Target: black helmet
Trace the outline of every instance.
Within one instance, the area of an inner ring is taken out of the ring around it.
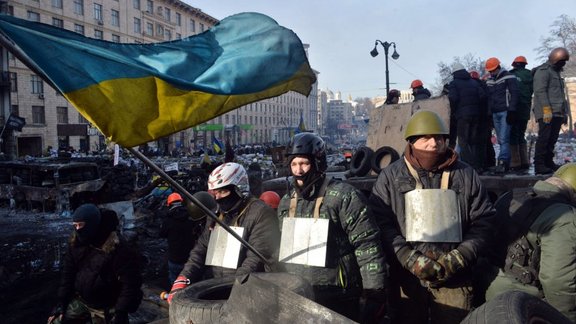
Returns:
[[[286,156],[291,157],[302,155],[310,158],[314,165],[316,171],[323,172],[327,169],[326,150],[325,143],[321,137],[311,133],[299,133],[292,138],[287,148]],[[290,157],[289,162],[292,161]]]

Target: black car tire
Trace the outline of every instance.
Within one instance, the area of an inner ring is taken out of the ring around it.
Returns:
[[[371,169],[378,175],[383,168],[399,159],[399,155],[397,151],[391,147],[387,146],[383,146],[373,153],[371,160]],[[389,155],[389,161],[387,165],[382,165],[383,159]]]
[[[366,175],[370,170],[370,162],[374,153],[374,152],[371,148],[364,146],[360,146],[356,151],[352,157],[350,164],[350,171],[351,175],[361,177]]]
[[[553,307],[540,298],[521,291],[509,291],[498,296],[482,305],[470,313],[460,324],[487,324],[500,323],[513,324],[536,323],[547,324],[545,323],[556,324],[572,323],[571,321]]]

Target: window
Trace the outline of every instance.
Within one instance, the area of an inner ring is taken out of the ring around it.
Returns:
[[[17,105],[12,105],[11,108],[11,114],[18,116],[20,116],[19,113],[19,106]]]
[[[111,25],[114,26],[118,27],[120,24],[119,11],[112,9],[111,12]]]
[[[94,17],[97,21],[101,21],[103,20],[102,15],[102,5],[100,4],[95,3],[94,6]]]
[[[171,20],[171,10],[168,8],[164,8],[164,16],[166,21],[170,22]]]
[[[27,14],[27,19],[30,21],[40,22],[40,17],[39,13],[31,11],[28,11]]]
[[[138,18],[134,18],[134,32],[140,34],[141,32],[141,20]]]
[[[12,72],[9,73],[10,83],[10,88],[11,92],[18,92],[17,74],[18,73]]]
[[[148,13],[153,14],[154,12],[154,2],[151,0],[147,0],[147,5],[146,9]]]
[[[94,32],[94,37],[95,39],[99,39],[102,40],[103,38],[103,31],[101,30],[95,29]]]
[[[203,23],[198,24],[200,25],[200,32],[204,32],[205,31],[205,27]]]
[[[133,0],[133,7],[134,9],[138,9],[138,11],[141,7],[141,5],[140,0]]]
[[[164,28],[161,24],[157,24],[156,27],[156,35],[159,36],[163,36],[164,34]]]
[[[31,78],[31,82],[32,94],[42,94],[44,93],[43,88],[43,83],[42,79],[38,76],[36,75],[32,75]]]
[[[84,9],[84,4],[83,0],[74,0],[74,13],[79,15],[83,15]]]
[[[196,31],[196,24],[194,19],[190,19],[190,28],[192,33],[195,33]]]
[[[146,34],[152,36],[154,35],[154,31],[153,24],[151,23],[147,23],[146,26]]]
[[[119,43],[120,43],[120,36],[115,34],[112,34],[112,42]]]
[[[88,120],[84,118],[81,114],[78,114],[78,123],[81,124],[88,124]]]
[[[62,4],[62,0],[52,0],[51,3],[52,1],[52,6],[53,8],[57,8],[61,9],[63,8]]]
[[[32,123],[35,124],[40,124],[44,125],[45,123],[45,110],[44,106],[32,106]]]
[[[64,28],[64,24],[62,19],[54,18],[52,18],[52,25],[59,28]]]
[[[180,33],[176,33],[176,39],[178,39],[178,40],[182,39],[182,37]]]
[[[181,26],[181,14],[179,13],[174,14],[176,15],[176,22],[177,26]]]
[[[83,35],[84,35],[84,27],[83,25],[75,24],[74,29],[75,32],[80,34]]]
[[[57,107],[57,123],[60,124],[68,124],[68,108],[66,107]]]
[[[169,41],[172,40],[172,34],[170,30],[166,29],[164,31],[164,39]]]

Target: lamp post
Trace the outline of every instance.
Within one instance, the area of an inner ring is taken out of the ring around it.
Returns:
[[[395,60],[399,58],[401,56],[397,53],[396,49],[396,45],[395,42],[390,42],[377,40],[376,39],[374,48],[370,53],[372,57],[376,57],[379,54],[377,50],[377,45],[380,44],[384,48],[385,58],[385,66],[386,88],[386,95],[387,97],[390,90],[388,61],[388,57],[389,51],[390,46],[393,46],[394,51],[391,57]]]

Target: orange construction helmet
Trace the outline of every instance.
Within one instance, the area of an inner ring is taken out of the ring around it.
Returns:
[[[167,199],[167,206],[171,206],[173,203],[178,202],[182,202],[183,200],[180,194],[178,193],[173,193],[169,195]]]
[[[519,63],[528,64],[527,59],[523,56],[518,56],[513,60],[512,65],[514,65],[514,63]]]
[[[470,73],[469,73],[471,78],[474,79],[480,79],[480,76],[478,72],[476,71],[470,71]]]
[[[410,88],[414,89],[415,88],[421,87],[423,86],[423,82],[421,80],[417,79],[411,82],[411,84]]]
[[[259,199],[266,203],[269,206],[274,209],[278,208],[279,203],[280,201],[280,197],[276,192],[272,191],[265,191],[260,195]]]
[[[485,66],[486,70],[489,72],[496,70],[500,65],[500,60],[494,57],[491,57],[486,61]]]

